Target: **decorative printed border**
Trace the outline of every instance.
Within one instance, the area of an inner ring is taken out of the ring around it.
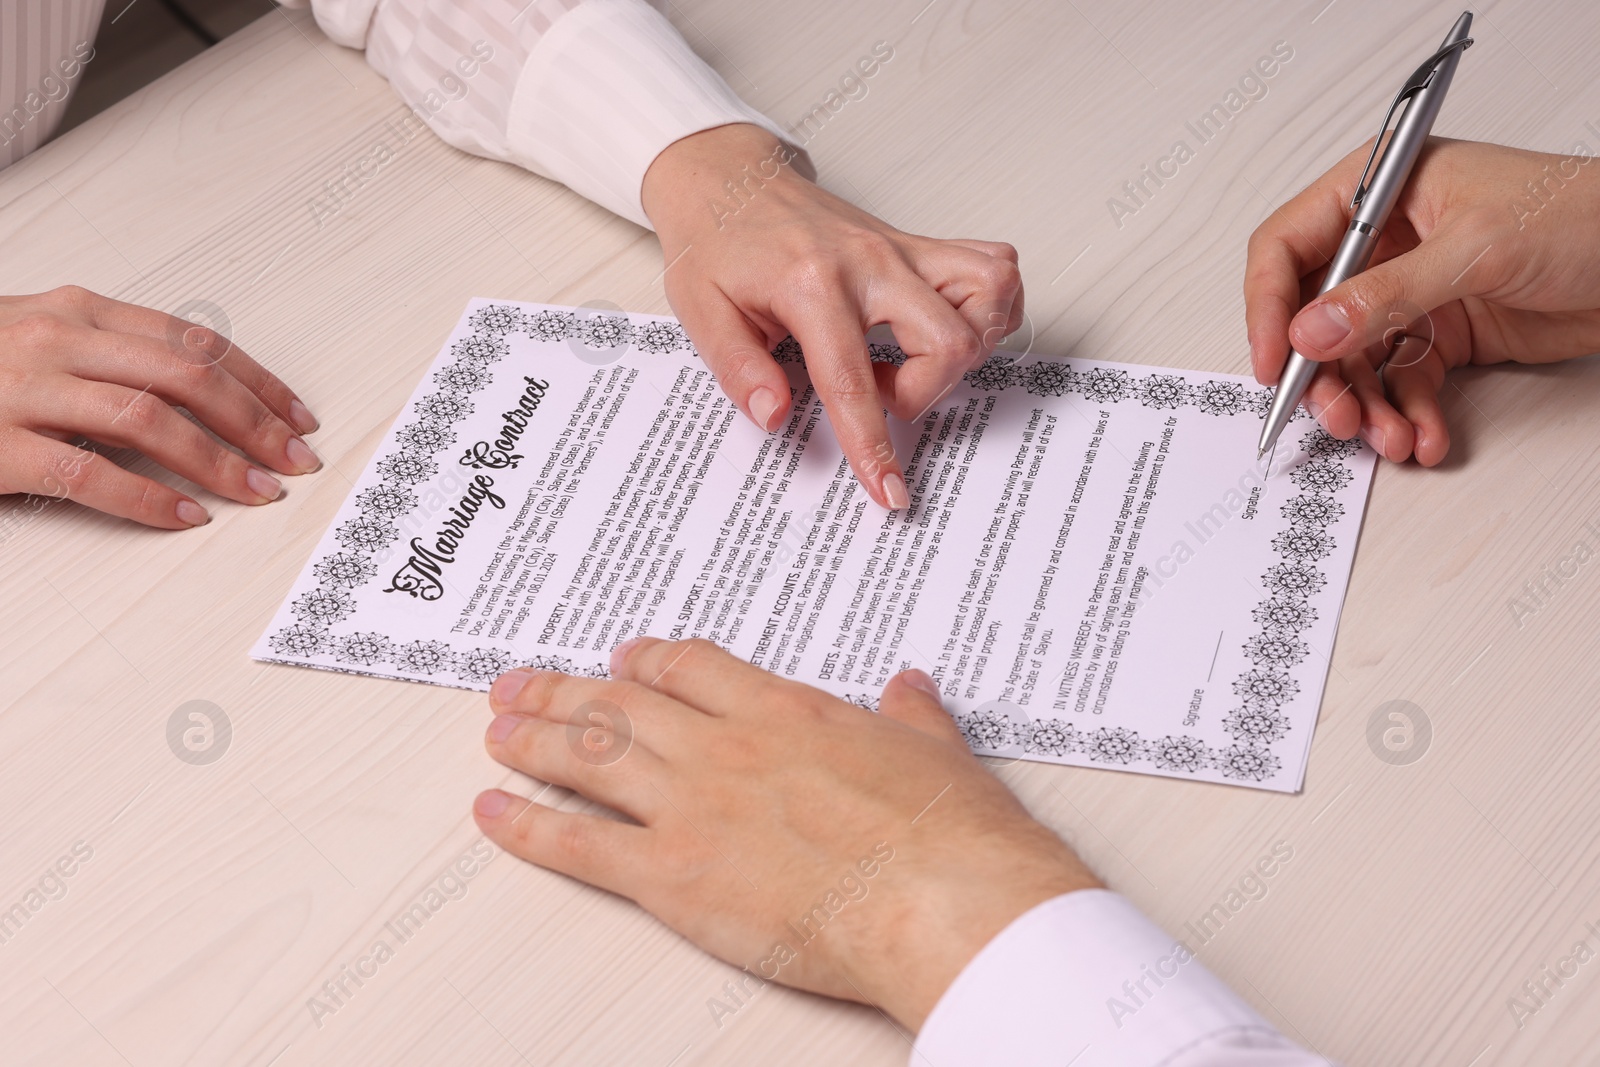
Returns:
[[[1074,752],[1096,763],[1125,766],[1145,762],[1165,772],[1194,774],[1203,769],[1215,770],[1227,779],[1263,781],[1278,774],[1283,759],[1271,749],[1288,734],[1291,724],[1281,707],[1300,692],[1300,684],[1290,673],[1312,651],[1300,635],[1319,618],[1309,600],[1327,586],[1328,578],[1316,565],[1337,547],[1329,530],[1344,514],[1344,507],[1333,496],[1353,481],[1355,475],[1344,462],[1364,448],[1360,440],[1339,440],[1315,425],[1302,437],[1302,447],[1310,458],[1288,476],[1302,492],[1281,504],[1280,512],[1287,524],[1271,541],[1274,552],[1282,559],[1260,576],[1266,595],[1251,612],[1258,628],[1241,646],[1254,667],[1236,677],[1231,688],[1239,703],[1222,721],[1234,744],[1215,747],[1189,735],[1148,738],[1122,727],[1101,727],[1086,731],[1059,717],[1031,721],[1019,707],[1007,712],[992,708],[954,716],[972,749],[997,756],[1018,745],[1027,753],[1061,757]]]
[[[1059,397],[1074,393],[1096,404],[1110,404],[1136,398],[1145,407],[1167,410],[1190,406],[1208,415],[1221,416],[1248,413],[1264,416],[1271,404],[1272,390],[1264,387],[1252,388],[1242,383],[1217,380],[1192,383],[1177,375],[1157,373],[1141,376],[1120,368],[1097,367],[1084,372],[1075,371],[1066,361],[1044,357],[1028,357],[1000,351],[963,376],[967,384],[990,393],[1019,387],[1036,396]],[[874,361],[902,365],[907,357],[896,344],[869,343],[869,357]],[[771,353],[779,364],[803,362],[801,346],[789,336]],[[1310,418],[1302,409],[1297,409],[1295,420]]]
[[[606,678],[607,667],[545,654],[521,664],[510,650],[480,647],[458,649],[438,640],[398,643],[377,632],[332,632],[356,611],[353,591],[377,575],[376,554],[400,537],[394,521],[417,506],[416,486],[437,474],[444,454],[457,443],[456,425],[475,411],[472,400],[490,380],[489,367],[509,355],[507,336],[517,332],[537,341],[565,341],[595,353],[634,347],[655,354],[698,353],[678,322],[654,320],[636,324],[623,312],[531,311],[489,303],[468,316],[472,333],[451,345],[451,359],[432,375],[436,389],[412,404],[413,418],[394,433],[394,447],[374,464],[381,480],[355,496],[361,513],[335,528],[339,549],[312,565],[318,582],[289,605],[297,621],[268,635],[268,644],[279,655],[300,659],[326,655],[356,670],[384,665],[423,677],[450,675],[467,684],[486,684],[515,665]],[[1326,586],[1328,577],[1314,566],[1336,548],[1328,530],[1344,513],[1332,496],[1355,478],[1343,461],[1361,452],[1361,442],[1338,440],[1314,425],[1301,442],[1311,459],[1289,475],[1302,493],[1281,506],[1287,524],[1271,543],[1282,560],[1261,577],[1269,594],[1251,613],[1259,628],[1242,648],[1255,666],[1232,683],[1239,703],[1222,723],[1236,743],[1217,748],[1189,735],[1147,739],[1126,727],[1082,730],[1060,718],[1021,721],[991,708],[955,717],[971,748],[996,755],[1013,746],[1038,755],[1084,754],[1093,762],[1125,766],[1144,761],[1168,773],[1217,769],[1224,777],[1262,781],[1277,774],[1283,761],[1271,748],[1291,727],[1280,707],[1300,691],[1290,673],[1311,651],[1299,635],[1318,618],[1308,600]],[[1266,413],[1272,390],[1216,380],[1192,383],[1177,375],[1099,367],[1077,372],[1066,361],[1001,353],[964,375],[966,383],[988,392],[1020,388],[1036,396],[1059,397],[1073,394],[1100,405],[1134,400],[1155,410],[1191,407],[1211,416]],[[869,343],[871,360],[899,365],[907,358],[896,344]],[[803,363],[803,352],[793,337],[786,337],[771,353],[779,363]],[[871,709],[876,696],[852,695],[845,698]]]
[[[595,353],[633,346],[657,355],[680,350],[699,356],[679,324],[665,320],[635,324],[622,312],[526,311],[508,305],[490,304],[476,310],[467,319],[474,332],[451,345],[451,359],[432,375],[436,389],[412,404],[413,418],[393,433],[395,447],[374,464],[382,480],[355,495],[361,515],[341,522],[334,532],[340,550],[318,560],[311,568],[318,584],[295,598],[289,606],[297,621],[268,635],[268,645],[278,654],[299,659],[327,656],[354,669],[388,666],[409,674],[427,677],[450,676],[467,684],[487,684],[503,672],[519,665],[601,678],[609,674],[605,664],[580,665],[565,657],[543,655],[523,663],[508,649],[477,647],[457,649],[446,642],[433,640],[398,643],[378,632],[333,633],[333,627],[356,613],[353,591],[377,575],[374,556],[400,537],[394,521],[419,505],[414,487],[438,473],[443,455],[458,442],[456,425],[474,412],[473,399],[491,380],[490,367],[510,354],[506,336],[518,332],[535,341],[567,341]]]

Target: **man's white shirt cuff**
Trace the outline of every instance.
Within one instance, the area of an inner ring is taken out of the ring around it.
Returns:
[[[1193,957],[1188,948],[1143,916],[1126,898],[1104,889],[1072,892],[1040,904],[1011,923],[974,957],[942,996],[921,1031],[911,1057],[912,1067],[1028,1067],[1035,1064],[1055,1067],[1132,1067],[1215,1064],[1288,1067],[1326,1063],[1292,1044]]]

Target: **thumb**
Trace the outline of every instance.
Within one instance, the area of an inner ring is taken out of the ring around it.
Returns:
[[[1441,305],[1470,294],[1471,286],[1464,277],[1487,249],[1480,243],[1437,231],[1416,248],[1371,267],[1314,299],[1296,315],[1289,326],[1289,337],[1296,350],[1311,360],[1328,361],[1363,351],[1382,342],[1381,351],[1386,351],[1394,337]]]
[[[929,735],[952,743],[967,751],[968,746],[960,730],[947,712],[943,709],[937,685],[929,675],[919,669],[911,669],[894,676],[885,686],[879,703],[879,713]]]

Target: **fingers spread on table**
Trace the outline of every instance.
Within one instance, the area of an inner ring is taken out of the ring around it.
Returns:
[[[486,746],[493,759],[534,778],[570,789],[644,823],[660,809],[660,794],[651,782],[660,777],[662,768],[659,758],[641,746],[634,746],[631,719],[614,704],[598,704],[588,710],[580,708],[568,723],[551,722],[531,715],[507,713],[497,716],[486,729]]]
[[[693,751],[700,737],[693,731],[699,717],[689,708],[666,695],[629,680],[584,678],[555,672],[518,669],[500,676],[490,689],[490,710],[534,717],[577,731],[574,735],[593,750],[613,746],[606,752],[593,752],[595,759],[640,745],[663,757],[674,758]],[[607,732],[617,735],[608,741]]]
[[[227,336],[212,328],[153,309],[106,298],[86,291],[83,305],[94,325],[103,330],[138,335],[159,343],[177,357],[191,363],[218,366],[239,381],[273,413],[300,433],[312,433],[320,424],[293,390],[248,355]]]
[[[591,815],[561,811],[494,789],[480,794],[474,805],[475,820],[486,836],[505,851],[544,867],[629,898],[638,895],[640,875],[645,871],[644,857],[652,842],[647,829]]]
[[[645,637],[619,645],[611,657],[612,677],[627,680],[675,699],[681,704],[720,717],[776,707],[786,699],[798,707],[805,694],[816,692],[763,670],[702,638],[674,641]]]
[[[164,467],[221,496],[247,504],[264,504],[282,495],[279,481],[223,446],[152,393],[104,382],[69,379],[70,385],[38,398],[35,418],[38,425],[67,431],[116,446],[137,449]]]
[[[285,474],[309,473],[322,465],[297,431],[233,373],[244,368],[244,363],[185,358],[160,341],[125,333],[86,330],[70,370],[83,379],[115,383],[186,408],[219,437],[259,462]]]
[[[202,506],[189,497],[151,479],[124,470],[105,457],[37,433],[11,428],[0,444],[7,458],[6,491],[31,493],[41,497],[67,499],[112,515],[162,529],[185,529],[209,523],[210,517]]]

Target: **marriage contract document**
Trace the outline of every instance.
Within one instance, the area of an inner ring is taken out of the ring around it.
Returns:
[[[1362,443],[1335,440],[1302,415],[1266,462],[1253,458],[1268,391],[1240,377],[997,352],[920,421],[893,429],[914,505],[886,514],[854,483],[792,339],[775,351],[795,387],[793,415],[775,434],[762,433],[728,402],[675,320],[624,313],[474,300],[349,497],[252,654],[265,660],[479,689],[519,664],[603,676],[611,648],[633,635],[708,638],[761,666],[870,708],[892,674],[916,666],[935,677],[972,748],[979,753],[1296,791],[1301,785],[1375,457]],[[874,360],[904,360],[892,342],[870,345]]]

